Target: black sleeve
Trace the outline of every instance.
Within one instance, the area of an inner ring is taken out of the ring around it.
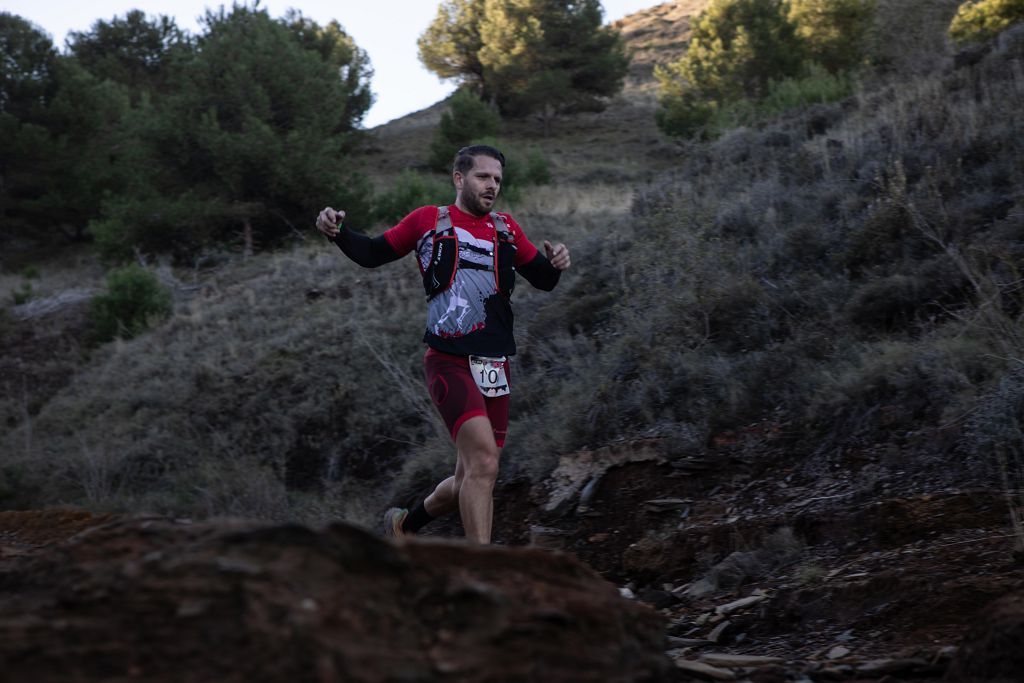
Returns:
[[[331,239],[341,250],[348,257],[360,266],[372,268],[397,260],[399,256],[395,253],[391,246],[383,236],[371,238],[366,235],[355,232],[346,227],[342,226],[339,231],[338,235]]]
[[[524,276],[533,286],[544,291],[552,291],[557,284],[561,275],[561,271],[554,267],[543,254],[538,251],[534,258],[526,264],[518,267],[517,272]]]

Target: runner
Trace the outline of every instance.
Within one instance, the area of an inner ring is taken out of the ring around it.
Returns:
[[[516,272],[537,288],[550,292],[571,263],[567,246],[544,241],[544,255],[528,240],[519,224],[507,214],[491,210],[500,192],[505,159],[499,150],[483,144],[460,149],[455,156],[452,176],[456,194],[455,203],[446,207],[420,206],[379,237],[371,238],[344,227],[345,212],[328,207],[319,214],[315,225],[352,260],[363,267],[376,267],[416,252],[427,298],[427,327],[424,340],[428,347],[424,360],[427,389],[446,424],[457,449],[456,470],[411,511],[393,507],[385,513],[385,533],[390,536],[412,535],[437,518],[459,510],[467,539],[481,543],[490,543],[493,511],[493,490],[508,426],[511,371],[508,357],[516,354],[510,301]]]

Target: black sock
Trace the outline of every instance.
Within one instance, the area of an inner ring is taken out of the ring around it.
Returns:
[[[409,533],[416,533],[435,518],[429,515],[425,509],[424,502],[420,502],[405,518],[402,523],[402,531]]]

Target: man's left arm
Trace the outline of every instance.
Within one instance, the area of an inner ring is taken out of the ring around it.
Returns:
[[[561,272],[569,268],[571,261],[568,248],[562,243],[552,244],[545,239],[544,244],[545,254],[541,254],[539,250],[530,261],[519,266],[517,272],[521,274],[535,287],[544,291],[552,291],[560,279]]]
[[[533,286],[544,291],[552,291],[560,279],[561,272],[569,268],[571,262],[568,248],[562,243],[552,244],[546,239],[543,244],[545,254],[542,254],[526,236],[524,231],[512,217],[507,214],[503,214],[507,219],[517,245],[516,270]]]

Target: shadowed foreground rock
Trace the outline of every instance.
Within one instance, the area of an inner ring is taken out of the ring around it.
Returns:
[[[181,524],[157,518],[114,521],[85,531],[63,543],[0,558],[0,670],[5,680],[60,681],[289,681],[658,681],[671,679],[673,666],[663,652],[663,619],[649,608],[621,599],[614,587],[571,557],[528,548],[509,549],[440,542],[389,543],[361,530],[340,524],[319,531],[299,526],[269,526],[240,521]]]
[[[1024,592],[1003,597],[985,608],[975,625],[968,632],[947,673],[947,681],[998,683],[1017,683],[1024,677]]]

